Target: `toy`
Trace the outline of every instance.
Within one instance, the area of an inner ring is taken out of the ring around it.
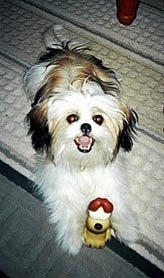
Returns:
[[[90,203],[88,207],[88,215],[86,221],[86,225],[84,229],[84,244],[91,248],[99,248],[99,249],[104,247],[107,241],[111,240],[111,223],[110,219],[113,209],[113,204],[106,199],[104,198],[97,198],[90,202]]]

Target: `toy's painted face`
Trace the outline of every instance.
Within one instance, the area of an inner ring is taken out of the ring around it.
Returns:
[[[93,219],[89,217],[88,216],[87,222],[86,224],[88,229],[92,232],[96,234],[100,234],[106,232],[108,228],[109,229],[110,227],[110,223],[109,219],[105,220],[101,220]]]

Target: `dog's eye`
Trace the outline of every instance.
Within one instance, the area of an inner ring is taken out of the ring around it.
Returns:
[[[71,115],[67,116],[67,122],[70,124],[74,122],[79,120],[79,116],[75,114],[69,114]]]
[[[92,119],[93,119],[93,121],[99,125],[103,125],[102,124],[104,120],[104,118],[100,115],[94,115]]]

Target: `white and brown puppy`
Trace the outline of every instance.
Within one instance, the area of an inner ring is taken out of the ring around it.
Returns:
[[[77,254],[83,242],[82,236],[85,224],[88,204],[97,197],[106,198],[113,204],[114,208],[111,220],[113,229],[118,238],[126,242],[132,242],[137,239],[138,227],[136,217],[131,207],[128,203],[127,193],[129,189],[125,163],[127,152],[131,150],[133,143],[132,139],[137,118],[136,113],[121,102],[118,97],[119,91],[119,84],[113,71],[102,64],[100,60],[92,55],[88,54],[88,50],[81,46],[77,47],[70,42],[62,42],[48,48],[46,53],[40,58],[39,62],[30,69],[25,76],[25,85],[27,94],[32,102],[32,108],[26,117],[29,125],[29,133],[32,139],[32,144],[37,153],[38,162],[35,171],[35,181],[40,191],[43,195],[47,206],[50,212],[50,219],[55,225],[57,236],[57,241],[63,249],[71,254]]]

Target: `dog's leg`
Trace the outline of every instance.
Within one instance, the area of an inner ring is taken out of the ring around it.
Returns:
[[[54,222],[56,225],[55,230],[56,228],[57,236],[57,242],[62,248],[65,251],[72,255],[76,255],[79,251],[81,247],[82,243],[82,237],[84,224],[82,220],[83,218],[76,214],[74,211],[67,208],[67,212],[62,211],[60,215],[60,220],[59,218],[59,214],[55,212],[55,217],[51,216],[51,222]]]

